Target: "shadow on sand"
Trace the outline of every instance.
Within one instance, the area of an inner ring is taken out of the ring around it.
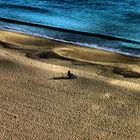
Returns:
[[[52,80],[72,80],[70,79],[66,76],[62,76],[60,77],[54,77],[50,79]]]

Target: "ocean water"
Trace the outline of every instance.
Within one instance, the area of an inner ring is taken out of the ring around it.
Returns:
[[[95,48],[103,49],[118,52],[124,54],[140,57],[140,0],[0,0],[0,29],[2,29],[34,35],[48,38],[65,42],[68,42]]]

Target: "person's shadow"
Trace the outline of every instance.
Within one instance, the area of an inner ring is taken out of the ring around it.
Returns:
[[[60,76],[62,77],[53,77],[52,80],[69,80],[69,78],[65,76]]]

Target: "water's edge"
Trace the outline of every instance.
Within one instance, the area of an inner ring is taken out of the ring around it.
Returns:
[[[131,40],[127,39],[114,36],[111,36],[103,34],[97,34],[85,32],[73,30],[61,28],[50,26],[37,24],[35,23],[25,22],[17,20],[10,19],[6,18],[1,18],[0,16],[0,21],[2,21],[6,22],[19,24],[33,26],[41,27],[50,29],[64,32],[68,33],[67,32],[75,34],[79,34],[93,37],[104,39],[116,41],[123,41],[128,43],[132,43],[139,44],[140,46],[140,42],[133,40]]]
[[[129,57],[136,58],[140,58],[140,56],[136,55],[135,56],[128,53],[124,53],[120,51],[115,51],[117,50],[110,49],[99,47],[95,45],[95,47],[92,47],[92,46],[88,44],[84,44],[80,43],[72,42],[64,40],[57,39],[49,37],[44,36],[44,37],[41,35],[31,34],[19,31],[4,29],[0,29],[1,30],[10,32],[17,33],[25,35],[33,36],[34,37],[38,37],[43,39],[47,39],[58,42],[65,43],[73,45],[75,45],[83,47],[88,47],[89,48],[101,50],[110,52],[115,53]]]
[[[34,23],[26,22],[4,18],[0,18],[0,22],[10,23],[13,25],[11,26],[0,26],[0,29],[3,30],[15,32],[38,37],[45,38],[57,41],[66,43],[71,44],[87,47],[94,48],[107,51],[114,52],[124,55],[133,57],[137,57],[140,58],[140,49],[138,48],[136,48],[124,46],[120,49],[117,45],[121,45],[118,43],[123,42],[124,42],[128,44],[133,44],[140,45],[140,42],[134,40],[130,40],[123,38],[112,36],[105,35],[101,34],[95,34],[86,32],[82,32],[78,31],[65,29],[61,28],[54,27],[43,25],[38,24]],[[34,27],[36,32],[28,31],[21,28],[25,26],[27,26],[30,30],[33,26]],[[48,33],[46,34],[39,33],[40,29]],[[19,29],[18,26],[21,26]],[[38,28],[38,30],[35,29]],[[55,36],[54,34],[55,32]],[[13,26],[14,25],[16,26]]]

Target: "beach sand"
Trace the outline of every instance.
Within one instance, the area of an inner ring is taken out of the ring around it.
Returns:
[[[111,140],[115,139],[120,140],[138,140],[140,137],[140,59],[138,58],[130,57],[115,53],[68,44],[31,36],[0,30],[0,139],[3,140],[59,140],[96,140],[100,139]],[[69,80],[65,78],[68,70],[69,70],[77,76],[77,79]]]

